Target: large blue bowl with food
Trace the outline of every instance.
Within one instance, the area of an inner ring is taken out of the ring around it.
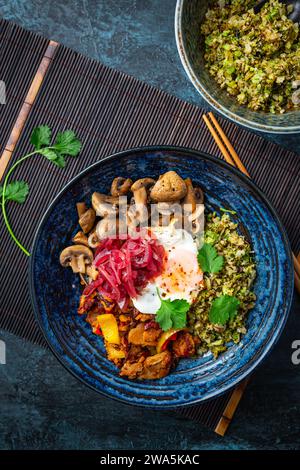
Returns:
[[[36,233],[30,264],[30,289],[35,315],[51,349],[67,370],[85,384],[102,394],[130,404],[163,409],[194,404],[218,396],[248,376],[263,360],[279,338],[288,316],[293,294],[293,270],[289,245],[285,231],[273,208],[253,182],[223,161],[196,151],[174,147],[151,147],[125,151],[108,157],[89,167],[72,180],[56,197],[48,209]],[[190,234],[186,235],[185,244],[174,250],[160,234],[139,244],[127,238],[112,241],[107,233],[102,239],[100,231],[107,230],[108,211],[113,209],[117,194],[127,198],[126,209],[131,211],[138,199],[145,196],[144,203],[151,199],[163,205],[164,212],[171,200],[197,197],[205,207],[204,242],[196,252]],[[155,286],[150,297],[144,293],[150,282]],[[195,285],[201,286],[195,297],[190,297]],[[166,267],[171,260],[171,270],[166,277]],[[168,289],[164,290],[162,280],[169,282]],[[138,291],[137,298],[132,288]]]
[[[300,38],[297,25],[293,20],[294,16],[299,18],[299,11],[289,12],[286,2],[269,0],[258,13],[252,8],[261,2],[252,0],[228,1],[216,0],[177,0],[175,19],[175,31],[177,46],[182,64],[189,78],[199,93],[215,110],[236,123],[257,131],[280,134],[298,134],[300,130]]]

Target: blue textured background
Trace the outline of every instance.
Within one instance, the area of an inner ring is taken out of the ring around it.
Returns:
[[[51,353],[0,330],[0,339],[5,340],[7,348],[7,366],[0,365],[0,449],[40,448],[85,449],[127,448],[134,449],[236,449],[271,448],[292,449],[299,448],[300,414],[299,396],[300,382],[300,367],[291,364],[291,341],[300,338],[300,305],[299,296],[294,301],[293,311],[283,336],[269,359],[256,373],[247,389],[234,420],[226,437],[221,438],[199,425],[176,416],[172,412],[164,413],[135,409],[98,396],[79,383],[64,370]],[[32,30],[44,34],[106,64],[120,69],[193,103],[201,104],[199,96],[187,80],[177,55],[173,30],[175,0],[63,0],[48,2],[41,0],[0,0],[0,15]],[[299,137],[278,138],[274,136],[274,141],[300,152]]]

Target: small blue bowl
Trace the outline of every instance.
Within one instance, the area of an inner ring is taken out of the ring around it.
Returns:
[[[30,264],[30,291],[36,318],[52,351],[67,369],[83,382],[101,394],[135,405],[164,409],[193,404],[216,396],[231,388],[253,371],[274,345],[282,331],[288,315],[293,295],[293,271],[290,248],[285,232],[274,210],[258,188],[248,178],[222,161],[205,154],[181,148],[163,147],[151,147],[125,151],[106,158],[89,167],[72,180],[57,196],[48,209],[38,229],[34,242]],[[155,177],[171,169],[177,171],[183,178],[190,177],[204,189],[207,207],[211,210],[223,207],[236,211],[241,229],[247,233],[254,250],[257,266],[257,278],[254,285],[257,301],[247,320],[248,331],[239,344],[232,346],[216,360],[210,354],[204,357],[181,360],[176,368],[165,378],[155,381],[130,381],[120,377],[117,368],[106,359],[102,339],[92,334],[90,326],[76,313],[81,289],[78,278],[68,269],[62,268],[59,263],[59,255],[62,249],[71,243],[72,237],[78,229],[76,202],[85,201],[89,204],[93,191],[108,192],[113,178],[120,175],[136,179],[146,176]]]
[[[178,52],[183,66],[190,80],[196,89],[205,100],[217,111],[234,122],[254,130],[268,133],[285,134],[300,134],[300,111],[299,109],[281,114],[275,114],[253,111],[246,107],[237,103],[236,99],[223,90],[209,73],[205,65],[204,56],[204,39],[201,35],[201,25],[205,18],[206,13],[209,8],[216,1],[210,0],[177,0],[175,16],[175,33]]]

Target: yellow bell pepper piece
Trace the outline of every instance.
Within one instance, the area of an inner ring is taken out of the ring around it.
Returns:
[[[106,349],[108,357],[109,360],[120,359],[126,358],[125,357],[125,352],[121,350],[116,348],[114,344],[106,343]]]
[[[162,333],[158,340],[156,348],[158,353],[162,352],[164,344],[176,333],[182,330],[183,329],[171,329],[167,331]]]
[[[97,316],[97,321],[102,333],[104,338],[108,343],[119,344],[120,344],[120,340],[118,326],[116,319],[113,314],[108,313],[110,314],[104,314]]]

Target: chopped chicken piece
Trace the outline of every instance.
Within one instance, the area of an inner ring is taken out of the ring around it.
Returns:
[[[148,321],[153,320],[153,315],[151,314],[146,314],[138,313],[135,318],[135,319],[139,321],[144,322]]]
[[[195,343],[194,339],[192,335],[186,331],[179,332],[177,338],[173,341],[172,345],[172,349],[176,357],[187,357],[195,355],[196,353]]]
[[[126,361],[121,369],[120,374],[120,376],[126,376],[130,379],[135,379],[139,377],[143,370],[143,363],[144,359],[142,356],[138,362],[134,362]]]
[[[121,376],[126,376],[130,379],[144,379],[148,380],[161,378],[165,376],[169,373],[172,363],[172,355],[168,350],[163,352],[146,358],[141,357],[138,362],[134,362],[126,361],[123,366],[120,373]]]
[[[97,318],[101,312],[98,311],[100,310],[96,307],[94,308],[88,312],[86,319],[86,322],[90,324],[93,327],[91,328],[95,328],[99,325],[98,324]]]
[[[159,337],[161,333],[161,329],[151,328],[145,329],[145,324],[143,323],[139,323],[135,328],[131,329],[128,335],[128,342],[136,345],[147,346],[155,346],[157,343],[158,337]]]

